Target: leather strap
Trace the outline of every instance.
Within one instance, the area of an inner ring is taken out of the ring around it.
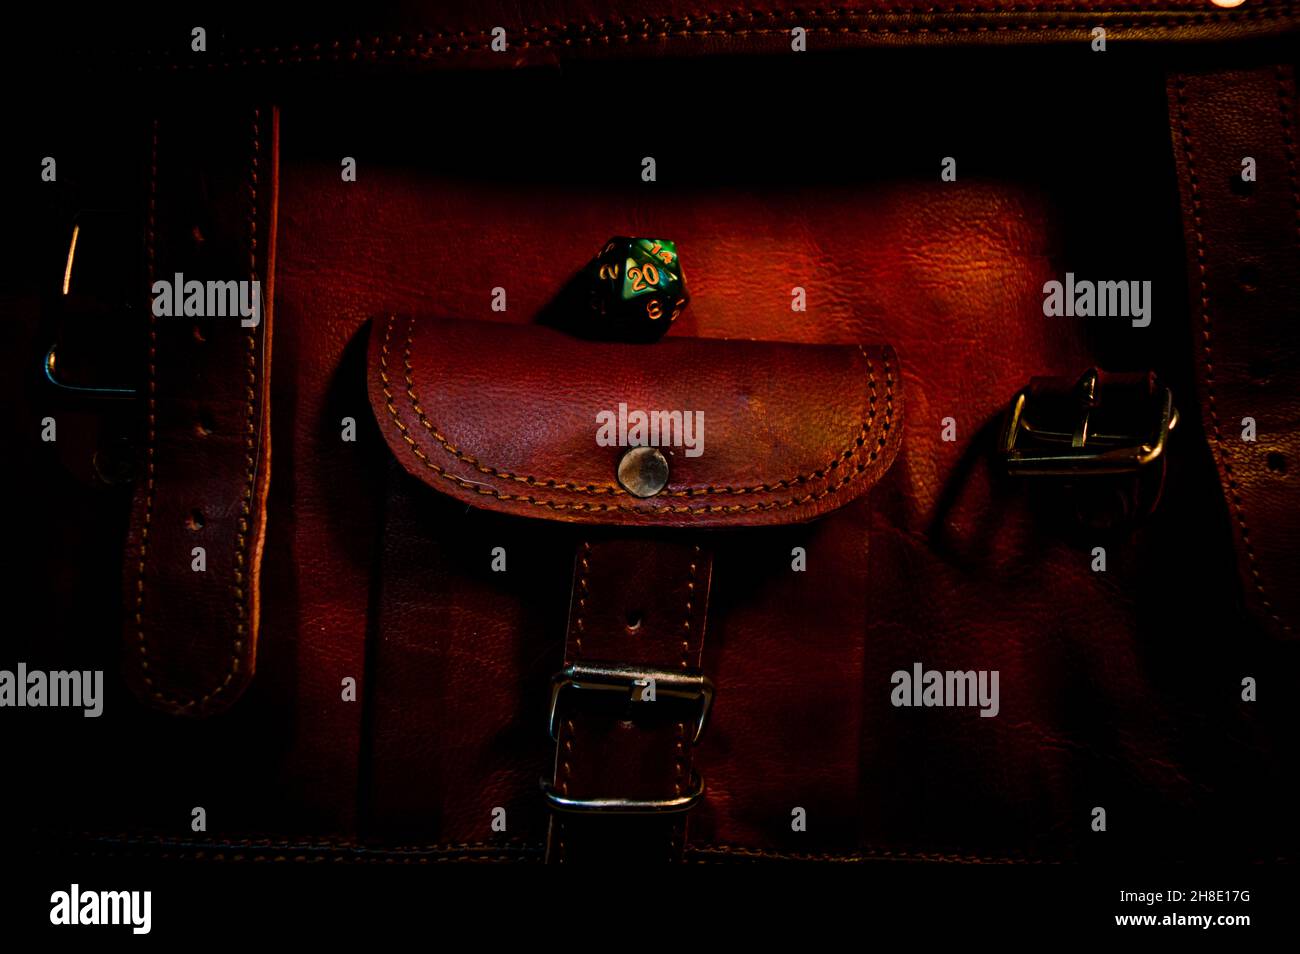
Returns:
[[[146,231],[149,329],[144,459],[133,505],[125,569],[125,676],[138,697],[150,705],[177,714],[200,716],[222,711],[238,697],[253,676],[258,628],[258,596],[270,461],[269,401],[277,172],[277,113],[273,107],[179,109],[152,123]],[[239,317],[155,317],[152,306],[155,280],[174,282],[177,272],[187,281],[260,281],[262,304],[259,324],[246,328]]]
[[[617,536],[584,540],[578,544],[565,649],[565,667],[613,664],[685,674],[700,672],[712,568],[712,549],[695,541],[651,536]],[[653,701],[633,700],[633,693],[564,689],[557,700],[557,743],[552,790],[568,800],[619,798],[645,800],[682,798],[693,786],[692,748],[702,700],[669,697],[660,685]],[[612,861],[633,862],[680,860],[684,846],[687,814],[652,815],[554,811],[548,835],[546,860],[554,862]]]
[[[1290,65],[1255,69],[1172,75],[1168,87],[1189,269],[1190,300],[1194,321],[1197,380],[1203,421],[1227,503],[1248,608],[1274,635],[1294,639],[1300,626],[1300,591],[1291,580],[1300,545],[1300,428],[1300,338],[1296,333],[1296,305],[1300,298],[1300,177],[1298,173],[1295,71]],[[1243,440],[1244,417],[1254,418],[1258,440]],[[1242,181],[1243,159],[1255,161],[1256,182]]]

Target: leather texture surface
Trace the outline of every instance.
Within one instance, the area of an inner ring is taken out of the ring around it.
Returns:
[[[216,280],[260,281],[265,303],[254,327],[245,327],[241,317],[157,317],[150,301],[142,474],[136,488],[125,568],[124,674],[140,698],[159,708],[186,715],[209,715],[226,709],[245,689],[254,672],[259,616],[259,576],[263,550],[270,462],[269,403],[277,173],[277,117],[273,107],[251,106],[199,118],[176,112],[154,122],[150,143],[146,249],[148,284]],[[209,139],[216,123],[223,147],[214,149]]]
[[[1290,65],[1271,68],[1173,75],[1169,84],[1170,107],[1188,253],[1199,393],[1224,496],[1229,502],[1243,590],[1254,613],[1281,638],[1295,639],[1300,628],[1300,589],[1295,584],[1295,542],[1300,536],[1300,486],[1294,471],[1300,448],[1300,345],[1294,324],[1300,293],[1300,173],[1298,169],[1295,71]],[[1242,177],[1247,157],[1255,162],[1254,180],[1246,182]]]
[[[840,348],[675,338],[651,347],[578,341],[550,328],[481,322],[420,321],[392,316],[375,324],[370,337],[368,389],[375,416],[395,457],[412,475],[470,505],[521,516],[609,524],[715,527],[776,524],[809,520],[849,502],[872,486],[891,464],[901,441],[902,389],[895,376],[897,360],[890,348]],[[637,498],[614,477],[628,445],[599,446],[600,415],[610,414],[616,440],[620,405],[629,413],[676,412],[675,433],[655,434],[669,465],[668,485],[651,498]]]

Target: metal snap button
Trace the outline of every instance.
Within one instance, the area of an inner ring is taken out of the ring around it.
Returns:
[[[637,446],[629,449],[620,460],[617,471],[617,478],[621,486],[631,494],[641,498],[651,497],[659,493],[667,485],[669,474],[668,462],[664,456],[657,448],[646,446]]]

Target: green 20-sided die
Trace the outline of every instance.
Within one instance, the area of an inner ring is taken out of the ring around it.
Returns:
[[[689,300],[675,243],[661,239],[632,238],[619,236],[610,240],[589,266],[591,285],[590,307],[601,330],[621,340],[652,341],[660,338],[686,307]]]

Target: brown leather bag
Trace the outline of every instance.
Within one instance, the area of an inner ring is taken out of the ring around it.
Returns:
[[[14,581],[48,611],[14,657],[34,670],[107,670],[103,717],[38,720],[16,745],[37,780],[16,805],[43,850],[196,858],[602,861],[1292,859],[1297,538],[1296,280],[1300,262],[1294,3],[1266,1],[1223,10],[1204,2],[886,5],[862,0],[831,10],[668,8],[627,20],[585,3],[451,11],[355,28],[260,21],[211,28],[198,52],[186,27],[87,51],[99,86],[38,127],[60,173],[30,212],[45,229],[19,259],[28,303],[9,378],[43,360],[42,380],[11,396],[34,551]],[[691,300],[662,341],[615,341],[585,309],[589,261],[615,235],[675,241]],[[258,281],[258,321],[156,314],[156,282]],[[104,791],[77,807],[61,749],[83,746]],[[1116,295],[1123,284],[1127,311],[1090,315],[1078,295]],[[652,450],[634,432],[638,412],[675,433]],[[35,439],[43,418],[57,420],[57,443]]]

